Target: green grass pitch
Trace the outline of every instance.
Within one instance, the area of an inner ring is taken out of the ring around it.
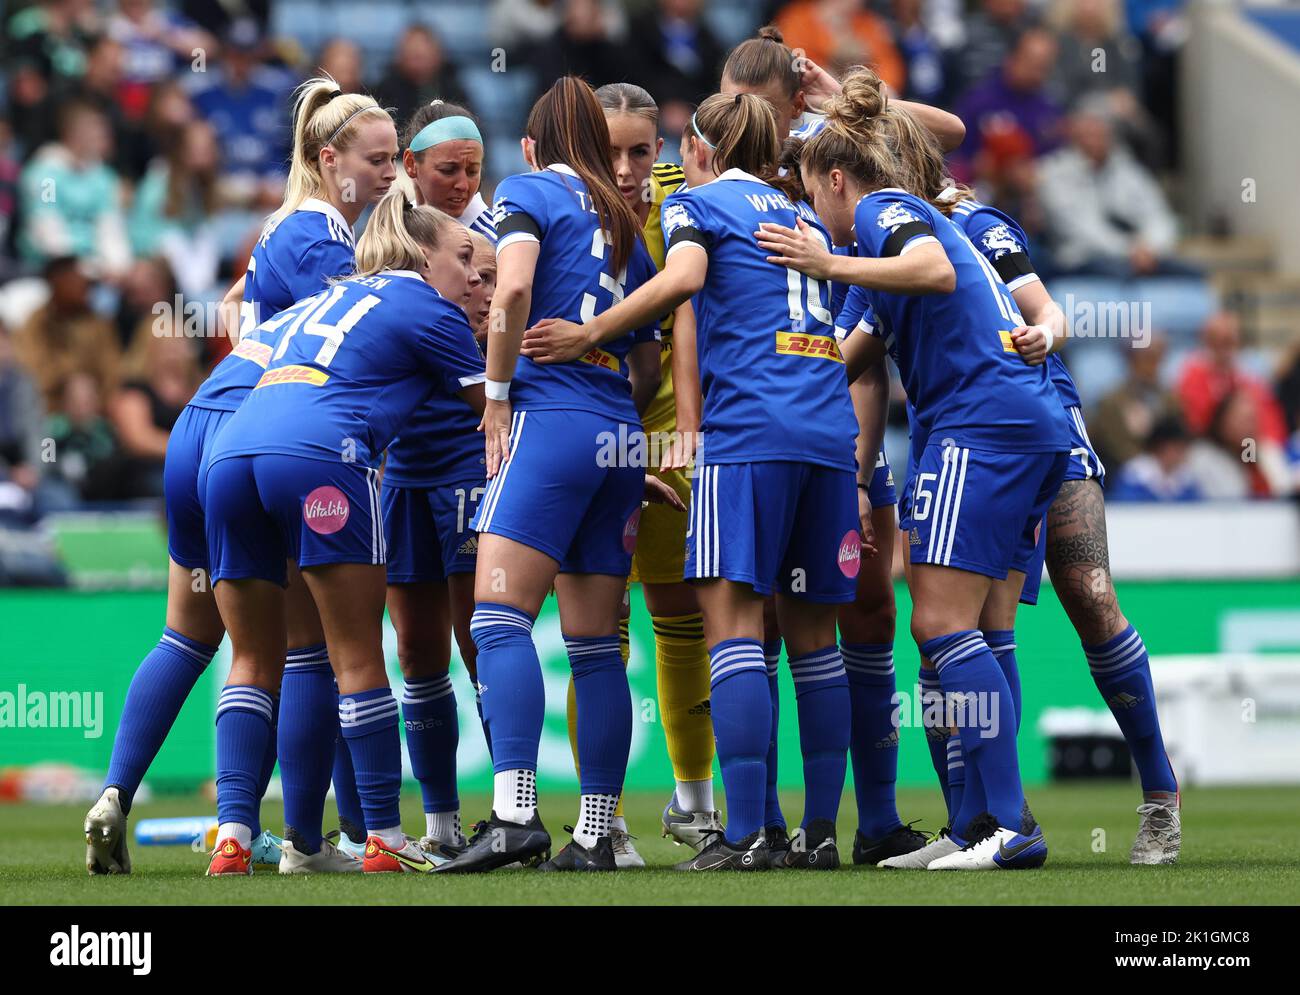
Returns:
[[[1294,788],[1192,789],[1183,794],[1183,859],[1173,867],[1130,867],[1126,861],[1136,824],[1137,788],[1127,785],[1034,787],[1030,800],[1052,848],[1046,868],[1034,872],[974,874],[884,871],[848,866],[836,872],[689,875],[667,869],[689,852],[659,837],[658,815],[665,798],[643,793],[626,798],[627,817],[648,869],[600,875],[542,875],[526,870],[467,877],[398,875],[281,878],[272,868],[259,869],[252,880],[205,880],[206,857],[183,847],[131,847],[135,871],[130,877],[89,878],[84,869],[83,806],[0,805],[0,904],[130,905],[253,904],[391,905],[584,904],[1108,904],[1300,904],[1300,859],[1296,845]],[[939,825],[941,803],[936,791],[901,791],[899,811],[932,829]],[[561,827],[576,814],[576,796],[544,792],[542,815],[558,847],[566,838]],[[198,814],[212,810],[200,798],[169,798],[138,806],[132,818]],[[848,865],[853,828],[853,799],[846,795],[839,823],[841,856]],[[416,791],[404,792],[403,816],[408,832],[423,826]],[[466,814],[485,813],[489,799],[479,796],[462,799]],[[782,796],[788,814],[801,811],[799,794]],[[265,805],[268,826],[279,825],[279,805]]]

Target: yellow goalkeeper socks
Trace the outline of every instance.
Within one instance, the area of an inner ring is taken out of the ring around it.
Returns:
[[[652,616],[656,646],[656,668],[660,715],[675,779],[679,782],[712,781],[714,742],[709,702],[710,688],[709,656],[704,640],[702,616],[699,612],[680,616]]]

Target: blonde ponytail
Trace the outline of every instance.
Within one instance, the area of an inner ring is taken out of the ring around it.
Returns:
[[[359,122],[377,113],[387,118],[387,112],[372,98],[363,94],[343,93],[333,78],[327,74],[306,81],[295,91],[293,146],[284,200],[269,221],[276,225],[294,211],[306,200],[319,195],[323,188],[319,160],[320,151],[328,145],[339,151],[345,151],[355,139]]]
[[[413,205],[400,190],[391,190],[376,204],[356,247],[356,276],[369,276],[391,269],[420,270],[425,262],[424,249],[438,249],[446,224],[456,224],[455,220],[434,207]]]

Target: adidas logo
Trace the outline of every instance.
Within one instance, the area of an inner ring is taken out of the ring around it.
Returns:
[[[477,555],[477,534],[474,534],[458,547],[457,551],[458,555]]]
[[[711,716],[711,704],[709,699],[706,699],[701,702],[691,707],[688,711],[688,715],[707,715]]]
[[[1136,697],[1126,692],[1122,692],[1107,700],[1109,706],[1126,709],[1130,709],[1136,706],[1145,700],[1145,696]]]
[[[913,527],[910,531],[909,536],[909,545],[921,545],[921,540],[919,536],[919,532],[917,528]]]
[[[891,749],[898,748],[900,744],[900,738],[897,728],[886,737],[876,742],[875,749]]]

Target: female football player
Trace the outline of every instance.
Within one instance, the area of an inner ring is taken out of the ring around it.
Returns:
[[[462,854],[440,868],[447,873],[486,871],[517,862],[532,863],[548,854],[551,841],[537,813],[536,764],[545,705],[541,669],[530,630],[553,583],[576,688],[581,806],[572,842],[541,866],[547,870],[616,869],[609,831],[625,773],[631,734],[631,704],[617,634],[643,490],[666,495],[680,505],[677,495],[619,451],[619,441],[635,433],[638,419],[627,377],[627,356],[636,344],[658,356],[657,314],[630,334],[561,365],[541,366],[518,353],[526,324],[544,317],[586,318],[605,309],[649,278],[654,267],[639,236],[637,219],[618,190],[611,165],[609,131],[590,87],[575,77],[562,77],[532,107],[521,147],[534,172],[505,179],[496,190],[499,271],[492,321],[501,331],[488,333],[488,406],[483,419],[489,486],[471,526],[479,533],[473,636],[478,649],[479,685],[493,753],[495,780],[493,813]]]
[[[459,733],[457,702],[449,674],[452,632],[471,679],[476,681],[476,653],[470,633],[477,542],[469,526],[485,487],[483,441],[477,430],[479,416],[458,396],[436,393],[419,408],[387,450],[381,495],[385,538],[389,550],[387,607],[397,636],[398,656],[404,679],[402,710],[412,771],[421,788],[427,828],[420,846],[443,857],[454,856],[465,844],[460,822],[456,762]],[[496,241],[489,210],[478,192],[483,162],[482,137],[468,109],[436,100],[419,108],[405,128],[403,165],[420,201],[452,216],[478,237]],[[488,305],[480,282],[466,315],[475,329],[484,324],[477,314]]]
[[[689,187],[664,201],[662,223],[668,246],[665,269],[639,292],[578,328],[548,321],[529,331],[530,351],[555,359],[598,344],[695,296],[698,373],[703,389],[703,441],[696,460],[685,567],[701,605],[711,664],[711,703],[716,745],[727,795],[728,823],[684,868],[751,870],[771,866],[764,831],[772,706],[763,647],[765,599],[773,593],[797,691],[806,798],[803,824],[782,863],[790,867],[836,866],[834,825],[844,781],[850,719],[847,681],[835,637],[837,606],[852,601],[862,548],[854,482],[856,425],[824,284],[772,268],[752,238],[762,221],[818,223],[809,206],[791,201],[776,185],[777,123],[769,104],[750,93],[706,99],[682,137],[682,157]]]
[[[1019,593],[1023,578],[1016,569],[1063,477],[1069,446],[1069,425],[1045,371],[1022,362],[1011,340],[1012,332],[1024,324],[1007,289],[982,255],[933,206],[897,186],[903,171],[875,119],[885,111],[885,100],[870,73],[847,78],[841,96],[828,102],[826,126],[803,146],[802,179],[839,242],[856,236],[859,258],[832,256],[808,232],[765,228],[758,237],[773,259],[811,276],[866,286],[875,317],[875,338],[857,335],[851,351],[880,356],[887,346],[894,354],[925,439],[913,484],[909,520],[912,532],[913,634],[923,655],[933,661],[947,699],[964,707],[955,720],[966,762],[982,779],[988,809],[979,825],[953,832],[958,851],[930,862],[930,869],[987,869],[1041,865],[1048,854],[1040,827],[1022,822],[1023,800],[1015,744],[1015,710],[1008,682],[977,625],[993,586]]]
[[[210,592],[203,508],[195,483],[211,441],[266,368],[269,347],[251,332],[263,319],[324,288],[329,278],[350,272],[355,261],[351,226],[366,206],[381,197],[395,178],[396,132],[387,114],[369,96],[343,93],[330,78],[307,80],[296,94],[293,156],[284,203],[266,224],[245,274],[226,297],[227,306],[238,300],[240,342],[193,397],[171,434],[164,476],[170,558],[167,621],[162,640],[142,663],[128,691],[103,794],[85,820],[89,873],[130,872],[125,822],[132,796],[170,729],[188,693],[212,657],[225,631]],[[314,856],[337,732],[333,680],[316,609],[304,586],[296,578],[289,588],[286,679],[272,699],[273,716],[278,712],[287,823],[307,835],[285,850],[291,869],[328,868],[338,863],[331,849],[317,860],[301,859]],[[361,845],[365,833],[348,763],[341,763],[335,779],[344,833]],[[278,843],[254,821],[253,848],[256,863],[284,862]],[[271,738],[260,776],[259,799],[276,763],[276,741]]]
[[[469,232],[440,211],[412,205],[396,190],[379,202],[357,249],[356,275],[293,305],[262,325],[279,339],[264,374],[212,446],[202,480],[216,602],[232,639],[233,667],[217,709],[219,839],[208,874],[249,874],[249,829],[257,763],[269,734],[270,693],[284,666],[285,559],[296,562],[320,611],[338,684],[337,719],[351,754],[368,834],[363,861],[365,871],[428,872],[435,866],[429,855],[402,834],[398,806],[401,776],[397,707],[386,677],[382,647],[386,555],[376,466],[397,429],[431,393],[457,394],[472,406],[482,406],[483,363],[463,310],[477,281]]]

